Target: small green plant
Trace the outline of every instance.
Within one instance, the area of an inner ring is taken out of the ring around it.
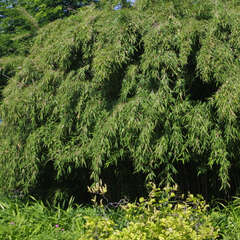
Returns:
[[[86,222],[84,226],[85,228],[85,234],[78,240],[93,239],[99,239],[116,240],[120,239],[125,240],[131,239],[138,240],[191,240],[217,239],[218,235],[218,229],[213,227],[213,225],[207,211],[207,205],[201,196],[195,197],[190,194],[184,199],[180,200],[176,200],[176,194],[175,196],[176,187],[173,188],[167,187],[163,190],[152,184],[152,190],[149,195],[149,199],[141,198],[135,203],[129,203],[122,207],[126,224],[122,229],[118,228],[112,219],[104,217],[89,217],[85,218]]]
[[[28,239],[35,240],[76,240],[80,236],[83,231],[84,219],[85,216],[97,217],[97,213],[94,208],[81,206],[73,207],[70,201],[68,208],[64,210],[59,207],[49,208],[45,206],[42,202],[33,201],[24,204],[15,199],[8,199],[0,195],[0,239],[9,240],[30,240]]]
[[[177,187],[168,187],[161,189],[152,184],[148,199],[141,197],[136,203],[127,203],[115,210],[111,210],[98,200],[94,206],[90,207],[74,205],[70,202],[65,210],[61,209],[59,206],[50,208],[37,201],[32,201],[24,204],[15,198],[9,199],[0,194],[0,239],[9,240],[57,240],[129,240],[205,240],[212,240],[216,239],[231,240],[236,240],[240,239],[240,201],[237,197],[233,202],[213,208],[209,211],[208,206],[201,196],[194,196],[190,194],[185,197],[177,193]],[[105,184],[99,183],[98,186],[102,188]],[[97,189],[97,185],[90,189]]]
[[[219,234],[223,240],[236,240],[240,239],[240,199],[239,197],[235,197],[235,199],[231,202],[226,203],[228,204],[220,204],[215,208],[212,211],[211,215],[212,221],[214,225],[219,227]]]
[[[106,199],[105,195],[107,192],[107,185],[102,183],[102,181],[100,178],[99,182],[95,183],[94,185],[90,187],[88,185],[88,193],[89,191],[92,195],[93,193],[93,198],[90,200],[93,202],[94,206],[99,206],[97,205],[103,206],[103,199],[107,200]],[[98,196],[102,197],[100,198],[100,202],[98,204],[97,200],[97,196]]]

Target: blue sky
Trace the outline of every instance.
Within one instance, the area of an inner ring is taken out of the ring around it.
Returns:
[[[114,9],[117,10],[121,9],[121,4],[119,4],[115,6]],[[136,0],[128,0],[126,1],[132,4],[130,5],[133,5],[135,1]]]
[[[128,3],[129,1],[132,5],[135,1],[136,0],[128,0]]]

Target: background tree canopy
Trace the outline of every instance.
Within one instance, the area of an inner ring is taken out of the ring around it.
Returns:
[[[29,11],[32,15],[36,17],[37,20],[40,25],[43,25],[57,19],[65,17],[71,15],[77,9],[92,2],[97,2],[97,0],[54,0],[56,1],[48,0],[20,0],[18,1],[20,5],[25,7],[27,11]]]
[[[39,28],[58,18],[63,18],[72,14],[76,13],[76,9],[88,4],[95,2],[94,0],[87,0],[79,1],[75,0],[67,1],[54,1],[42,0],[40,1],[36,0],[32,1],[26,0],[1,0],[0,3],[0,71],[0,99],[1,97],[1,90],[6,84],[8,79],[14,75],[18,68],[20,68],[24,58],[27,56],[32,45],[33,38],[37,35]]]
[[[80,192],[86,189],[86,185],[101,178],[111,186],[118,186],[116,198],[133,190],[140,191],[144,180],[153,181],[164,184],[176,182],[185,190],[202,193],[206,196],[216,196],[220,189],[236,192],[240,182],[239,177],[240,131],[239,127],[240,107],[240,5],[238,1],[196,1],[188,0],[150,1],[138,0],[133,8],[124,8],[118,11],[97,8],[93,5],[79,9],[78,13],[65,19],[53,22],[40,29],[30,53],[17,73],[8,83],[3,92],[3,100],[0,114],[4,120],[0,128],[0,182],[6,192],[17,188],[27,193],[32,193],[44,187],[61,191]]]

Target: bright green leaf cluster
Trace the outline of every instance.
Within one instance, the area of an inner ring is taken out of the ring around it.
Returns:
[[[92,240],[98,238],[102,239],[115,240],[123,239],[124,240],[132,239],[137,240],[191,240],[217,239],[218,235],[218,230],[213,227],[211,220],[207,213],[207,206],[201,197],[194,197],[193,195],[189,195],[185,202],[174,201],[175,194],[173,188],[167,188],[163,191],[155,187],[151,191],[149,199],[140,198],[138,203],[130,203],[123,207],[125,214],[125,227],[118,229],[116,224],[112,220],[105,217],[86,217],[86,222],[84,226],[85,230],[84,234],[78,240],[83,240],[87,239]]]

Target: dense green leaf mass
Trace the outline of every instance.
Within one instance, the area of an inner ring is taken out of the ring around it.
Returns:
[[[18,0],[18,4],[25,7],[37,20],[40,25],[44,25],[54,20],[68,16],[74,13],[76,9],[77,9],[92,2],[98,2],[94,0],[53,0],[55,1],[49,0]]]
[[[12,55],[26,55],[31,45],[31,40],[36,33],[38,29],[38,25],[34,20],[31,15],[28,14],[24,8],[19,7],[15,7],[9,8],[7,3],[0,3],[0,57]]]
[[[18,69],[22,63],[21,57],[27,56],[32,45],[32,40],[36,34],[39,28],[38,24],[34,18],[23,8],[18,5],[14,6],[15,0],[10,0],[8,1],[0,1],[0,101],[2,98],[2,93],[1,95],[2,88],[6,85],[9,78],[13,76]]]
[[[68,16],[75,13],[75,9],[95,1],[86,0],[88,1],[79,1],[75,0],[67,1],[63,0],[55,1],[42,0],[40,1],[36,0],[32,1],[24,0],[0,0],[0,71],[0,99],[2,98],[1,94],[1,90],[6,84],[8,79],[13,76],[19,67],[18,63],[22,64],[19,60],[21,56],[27,56],[32,45],[32,40],[37,34],[40,27],[54,20]]]
[[[135,173],[142,173],[146,179],[166,183],[175,181],[186,186],[201,185],[198,190],[206,192],[218,187],[226,190],[229,184],[236,188],[239,181],[240,127],[239,122],[240,108],[240,4],[236,1],[193,1],[189,0],[149,1],[138,0],[133,8],[116,11],[96,9],[92,6],[81,8],[77,14],[66,19],[53,22],[42,29],[36,39],[30,55],[24,62],[21,70],[9,82],[3,93],[4,97],[0,114],[4,122],[0,128],[0,182],[7,190],[20,188],[27,193],[42,180],[45,171],[58,182],[63,181],[74,172],[80,171],[90,172],[91,178],[97,181],[109,169],[114,169],[116,174],[122,172],[122,166],[131,166]],[[193,181],[199,176],[199,184]]]

